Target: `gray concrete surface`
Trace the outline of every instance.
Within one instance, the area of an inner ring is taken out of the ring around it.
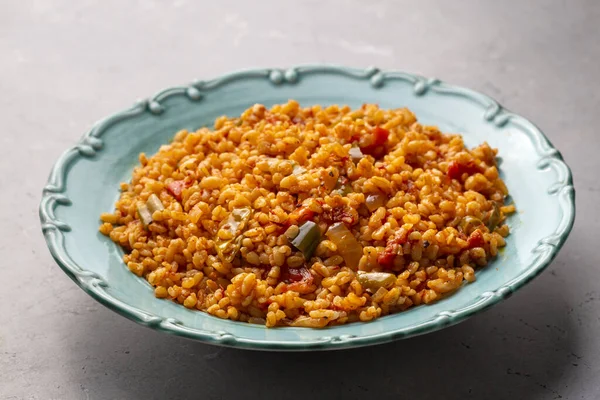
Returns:
[[[594,1],[360,1],[136,1],[0,0],[0,399],[185,399],[284,398],[521,399],[600,399],[600,288],[600,260],[596,238],[600,193],[598,152],[600,144],[600,100],[598,89],[600,54],[600,2]],[[433,334],[378,347],[331,353],[294,354],[260,353],[219,348],[161,334],[128,321],[96,303],[63,274],[50,257],[39,229],[37,209],[42,187],[56,158],[99,118],[167,86],[250,66],[282,66],[310,62],[330,62],[360,66],[374,65],[417,72],[481,90],[540,124],[574,170],[579,215],[570,239],[551,267],[540,277],[504,303],[457,326]]]

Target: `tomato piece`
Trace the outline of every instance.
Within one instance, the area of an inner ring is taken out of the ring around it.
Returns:
[[[310,220],[312,220],[314,218],[315,212],[311,210],[307,207],[303,207],[299,213],[298,221],[300,222],[304,222]]]
[[[383,151],[382,146],[387,142],[389,135],[389,130],[385,129],[378,126],[374,128],[372,134],[374,137],[373,143],[367,146],[361,148],[362,153],[365,154],[371,155],[375,157],[383,155]]]
[[[481,230],[477,229],[470,234],[470,235],[467,240],[468,248],[470,249],[476,247],[483,247],[485,243]]]
[[[373,134],[374,134],[375,138],[373,145],[377,146],[385,144],[387,142],[389,135],[389,131],[385,129],[378,126],[379,127],[375,127]]]
[[[293,282],[308,281],[312,281],[313,277],[309,270],[305,267],[301,267],[297,268],[288,268],[288,277],[289,281]]]
[[[301,206],[292,212],[289,217],[288,225],[298,225],[306,221],[312,220],[316,213],[305,206]]]
[[[350,209],[346,206],[338,206],[336,207],[329,207],[325,208],[322,215],[322,219],[330,225],[336,222],[342,222],[349,226],[353,225],[357,222],[354,216],[350,211]]]
[[[459,165],[456,161],[452,161],[454,162],[451,162],[448,168],[447,174],[450,179],[459,179],[461,175],[460,168],[460,163]]]
[[[447,174],[450,179],[455,179],[459,180],[465,172],[469,175],[479,172],[481,172],[481,170],[475,163],[471,161],[465,164],[458,163],[457,161],[452,161],[449,166]]]
[[[400,228],[396,233],[396,234],[388,239],[386,246],[383,252],[378,255],[378,263],[383,267],[388,269],[393,267],[393,263],[395,258],[398,253],[400,246],[407,242],[410,231],[403,228]]]
[[[379,254],[377,260],[380,265],[385,268],[391,268],[393,265],[394,260],[396,256],[395,248],[393,247],[385,247],[387,248],[383,252]]]
[[[174,181],[167,184],[167,191],[174,197],[179,201],[181,201],[182,197],[182,193],[184,186],[185,186],[183,181]]]
[[[182,199],[182,195],[183,189],[184,189],[190,186],[190,182],[189,182],[185,180],[180,180],[176,181],[173,181],[168,184],[167,184],[166,188],[169,193],[179,201],[183,200]]]
[[[289,282],[286,289],[296,291],[300,293],[307,293],[311,291],[311,285],[313,284],[314,278],[308,269],[304,266],[297,268],[288,268],[284,273],[284,281]]]

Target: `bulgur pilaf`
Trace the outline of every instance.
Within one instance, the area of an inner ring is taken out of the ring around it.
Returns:
[[[498,173],[495,150],[485,143],[471,150],[465,148],[461,135],[441,133],[436,127],[419,125],[414,114],[406,108],[386,110],[369,103],[356,110],[335,105],[301,108],[295,100],[269,109],[257,103],[238,118],[218,117],[213,129],[202,128],[194,132],[180,131],[151,158],[141,153],[130,183],[121,183],[121,194],[113,213],[102,213],[100,231],[125,249],[124,261],[132,272],[145,278],[155,289],[155,295],[222,318],[274,326],[321,327],[357,321],[366,321],[440,299],[475,279],[475,270],[486,265],[504,245],[509,231],[504,216],[515,211],[514,205],[504,205],[507,189]]]

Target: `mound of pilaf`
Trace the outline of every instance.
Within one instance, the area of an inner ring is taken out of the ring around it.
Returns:
[[[475,279],[475,269],[486,265],[504,244],[509,231],[504,215],[515,211],[514,205],[504,205],[507,188],[499,176],[495,158],[497,151],[485,143],[468,151],[460,135],[442,134],[436,127],[420,125],[409,109],[385,110],[369,103],[356,110],[337,106],[300,108],[296,100],[268,109],[257,103],[238,118],[219,117],[212,128],[202,128],[195,132],[180,131],[150,159],[142,153],[130,183],[121,184],[121,193],[114,212],[101,215],[100,231],[125,249],[124,261],[132,272],[145,278],[154,288],[156,297],[166,298],[221,318],[275,326],[320,327],[368,320],[440,299]]]

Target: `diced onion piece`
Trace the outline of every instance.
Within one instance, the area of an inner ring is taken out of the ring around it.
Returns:
[[[292,174],[296,176],[298,176],[305,173],[306,171],[306,169],[294,162],[293,165],[293,170]]]
[[[356,164],[358,164],[360,160],[364,158],[365,156],[359,147],[352,147],[349,151],[349,155],[352,161]]]
[[[152,215],[148,208],[145,204],[138,204],[137,209],[140,219],[140,220],[145,228],[146,227],[153,221],[152,219]]]
[[[368,195],[366,201],[366,205],[370,212],[373,212],[379,208],[385,205],[387,201],[387,197],[383,194],[378,193],[376,194],[372,194]]]
[[[339,252],[344,259],[346,266],[354,270],[358,270],[358,265],[363,252],[363,248],[353,235],[351,231],[341,222],[337,222],[330,226],[325,235],[337,246]]]
[[[322,328],[326,326],[329,320],[325,318],[312,318],[309,316],[299,316],[289,325],[295,327],[318,328]]]
[[[152,215],[155,211],[159,211],[164,210],[164,206],[161,201],[156,194],[151,194],[153,195],[150,195],[146,203],[146,206]]]

